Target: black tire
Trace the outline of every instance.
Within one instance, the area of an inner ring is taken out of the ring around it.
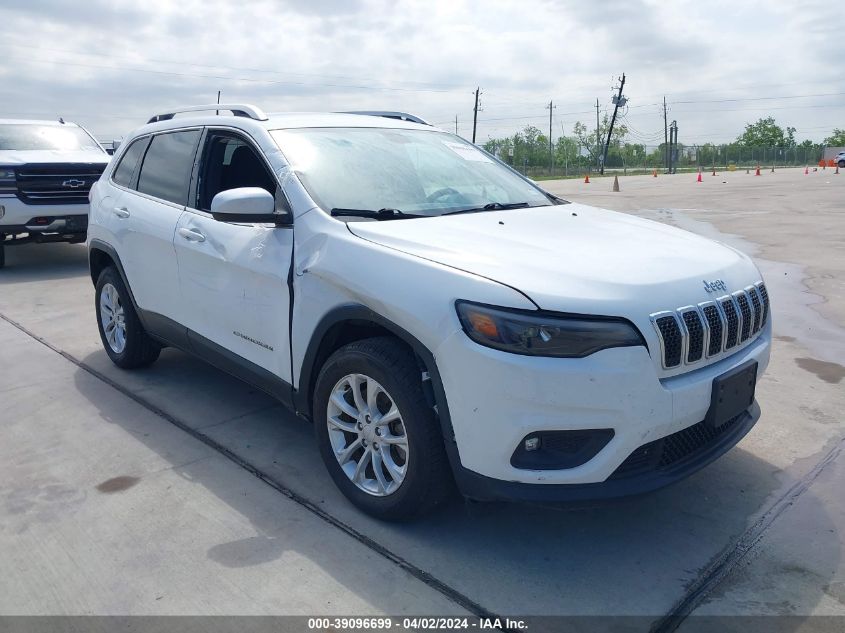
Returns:
[[[410,350],[398,340],[390,337],[379,337],[353,342],[336,351],[324,364],[317,379],[314,394],[314,424],[321,455],[335,484],[352,503],[365,512],[380,519],[397,521],[411,519],[427,513],[449,498],[455,488],[438,421],[432,407],[427,403],[422,387],[421,370]],[[388,392],[401,413],[408,449],[407,471],[397,490],[385,496],[374,496],[360,489],[346,474],[336,458],[331,443],[327,426],[327,408],[330,395],[336,384],[348,374],[360,373],[373,378]]]
[[[839,168],[844,169],[845,169],[845,160],[839,160],[838,163]]]
[[[95,310],[98,328],[104,349],[114,364],[125,369],[134,369],[148,366],[157,360],[162,347],[147,335],[138,317],[127,289],[120,275],[114,267],[109,266],[100,273],[96,286],[95,299]],[[125,339],[125,345],[121,351],[115,351],[111,346],[105,333],[102,321],[100,306],[101,296],[104,288],[107,284],[112,286],[116,291],[123,311],[126,334]]]

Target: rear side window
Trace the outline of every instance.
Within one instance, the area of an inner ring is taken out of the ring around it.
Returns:
[[[191,130],[160,134],[153,137],[143,161],[139,177],[137,191],[181,205],[186,204],[196,147],[200,134],[200,130]]]
[[[134,141],[123,154],[112,176],[112,180],[117,184],[128,188],[132,187],[134,174],[139,161],[149,140],[148,138],[142,138]]]

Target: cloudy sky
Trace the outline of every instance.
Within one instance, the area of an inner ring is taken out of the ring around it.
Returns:
[[[655,144],[663,139],[661,100],[665,94],[682,143],[719,142],[734,139],[746,122],[771,114],[782,124],[796,127],[798,139],[823,139],[834,127],[845,128],[845,10],[839,0],[713,0],[692,2],[639,0],[588,2],[541,0],[279,0],[275,1],[175,0],[3,0],[0,10],[0,118],[51,118],[60,115],[84,124],[102,139],[119,137],[167,106],[213,102],[221,89],[224,102],[252,102],[269,111],[375,109],[409,111],[454,131],[457,115],[459,134],[470,136],[474,87],[483,89],[477,140],[506,135],[531,123],[548,130],[548,101],[555,102],[553,134],[570,133],[575,121],[594,122],[597,97],[603,112],[610,107],[611,87],[625,71],[631,140]]]

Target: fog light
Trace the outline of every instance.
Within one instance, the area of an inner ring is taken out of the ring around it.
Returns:
[[[531,437],[524,440],[524,449],[527,451],[535,451],[539,449],[540,445],[540,437]]]

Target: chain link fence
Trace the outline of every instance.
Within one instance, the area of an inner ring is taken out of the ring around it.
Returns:
[[[672,172],[739,170],[753,170],[757,168],[811,167],[820,165],[825,149],[823,145],[807,144],[791,147],[778,147],[766,146],[752,147],[735,144],[707,144],[680,145],[671,155],[671,168]],[[537,179],[551,178],[582,177],[586,174],[595,175],[599,170],[598,163],[588,151],[575,147],[563,147],[559,145],[554,152],[530,151],[516,147],[512,154],[500,153],[500,158],[528,177]],[[654,146],[629,144],[610,149],[605,167],[605,174],[637,174],[668,173],[670,169],[670,159],[663,144]]]

